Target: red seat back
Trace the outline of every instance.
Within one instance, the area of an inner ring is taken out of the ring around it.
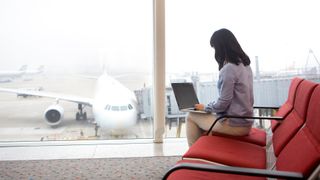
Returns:
[[[284,117],[284,118],[290,113],[293,108],[293,106],[295,99],[296,92],[297,88],[299,85],[303,80],[304,79],[300,78],[296,77],[297,78],[293,78],[290,85],[288,95],[288,97],[286,101],[279,109],[275,115],[276,116]],[[278,126],[280,124],[279,121],[273,120],[271,122],[271,126],[273,133]]]
[[[317,84],[313,82],[307,80],[303,80],[299,86],[297,88],[296,95],[297,99],[294,103],[292,111],[288,114],[281,124],[273,134],[272,140],[273,144],[274,151],[276,156],[278,156],[281,151],[293,136],[294,136],[304,123],[306,119],[306,114],[310,98],[313,91]]]
[[[276,167],[278,170],[293,171],[303,173],[307,178],[315,168],[319,165],[320,161],[320,86],[318,85],[312,94],[308,108],[307,116],[305,125],[298,132],[292,139],[284,148],[279,155],[276,162]]]

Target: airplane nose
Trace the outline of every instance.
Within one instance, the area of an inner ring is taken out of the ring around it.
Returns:
[[[129,128],[136,124],[136,116],[133,112],[129,113],[120,112],[114,113],[107,112],[107,113],[100,114],[96,116],[96,121],[98,125],[99,125],[101,129],[124,129]]]

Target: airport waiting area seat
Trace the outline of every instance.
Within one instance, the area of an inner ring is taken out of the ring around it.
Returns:
[[[279,118],[264,118],[256,117],[256,119],[267,120],[271,120],[271,128],[272,132],[274,132],[283,119],[292,111],[294,102],[297,98],[296,97],[296,90],[303,80],[302,78],[297,77],[292,79],[290,85],[288,93],[288,97],[284,104],[279,107],[264,107],[260,106],[254,108],[259,109],[272,109],[276,110],[275,117],[281,117]],[[210,129],[207,133],[208,136],[210,131],[212,135],[221,136],[232,138],[242,141],[251,143],[256,144],[262,146],[266,146],[267,144],[267,133],[264,129],[258,128],[253,127],[250,132],[249,135],[239,137],[224,135],[225,134],[213,133]],[[221,117],[221,119],[223,118],[225,117]]]
[[[288,95],[288,97],[285,103],[279,107],[257,106],[253,108],[258,109],[269,109],[274,110],[277,112],[273,116],[285,118],[289,113],[292,110],[296,95],[296,90],[299,85],[303,80],[302,78],[297,77],[292,79],[290,85]],[[242,141],[248,142],[262,146],[266,146],[267,144],[267,133],[264,129],[253,127],[250,132],[249,135],[240,137],[229,136],[224,134],[215,133],[210,131],[206,132],[208,136],[209,132],[213,133],[211,134],[217,136],[221,136],[233,138]],[[169,127],[169,129],[171,129],[173,121],[175,121],[177,125],[177,130],[176,137],[180,137],[181,133],[182,124],[185,123],[185,115],[183,114],[179,116],[172,119],[169,114],[166,121],[168,123]],[[280,124],[282,119],[277,118],[275,118],[279,120],[271,119],[271,129],[273,132],[279,124]],[[258,119],[264,120],[268,119],[269,121],[270,119],[271,118],[260,118]]]
[[[189,149],[183,156],[183,159],[176,164],[172,169],[167,172],[164,178],[172,180],[179,179],[264,179],[268,177],[283,179],[305,179],[314,176],[314,173],[319,171],[320,167],[320,131],[318,130],[320,126],[320,85],[304,79],[297,88],[296,93],[297,101],[294,101],[292,110],[289,113],[276,128],[272,137],[272,144],[270,147],[274,152],[274,162],[271,164],[267,164],[267,148],[259,145],[227,137],[219,136],[211,136],[209,135],[200,137]]]

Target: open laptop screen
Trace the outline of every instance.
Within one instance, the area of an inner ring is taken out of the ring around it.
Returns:
[[[178,106],[180,110],[194,107],[194,104],[198,104],[199,102],[196,94],[192,83],[171,83],[172,88],[177,102]]]

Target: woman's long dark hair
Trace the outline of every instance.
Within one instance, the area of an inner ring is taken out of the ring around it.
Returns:
[[[219,67],[219,71],[222,68],[225,63],[225,61],[228,62],[238,65],[239,63],[243,63],[245,66],[250,65],[250,59],[242,49],[236,38],[230,30],[224,28],[214,32],[210,40],[210,44],[215,50],[215,58],[218,63]]]

